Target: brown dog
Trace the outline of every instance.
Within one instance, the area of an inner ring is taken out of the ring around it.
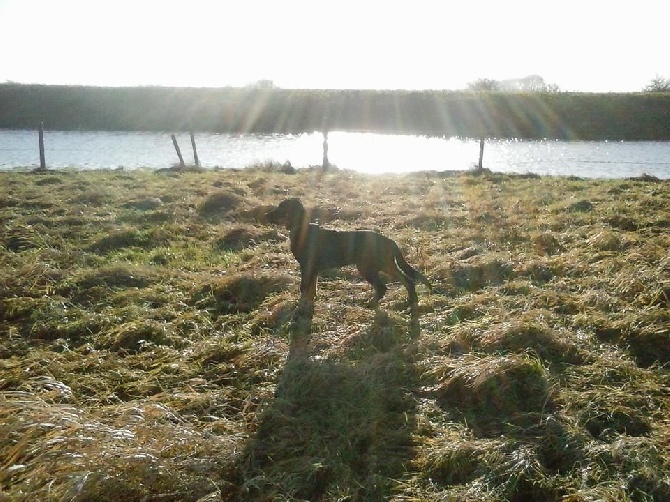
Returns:
[[[317,278],[320,271],[352,264],[357,266],[360,274],[375,287],[374,306],[383,297],[387,289],[379,274],[383,272],[404,285],[408,293],[409,303],[414,309],[419,302],[415,289],[415,284],[418,280],[432,290],[431,285],[425,277],[406,262],[397,244],[392,240],[376,232],[363,230],[351,231],[338,231],[323,229],[318,224],[310,223],[309,216],[300,200],[293,198],[282,201],[277,208],[265,214],[270,223],[285,225],[290,232],[290,248],[301,267],[301,282],[300,289],[302,299],[312,303],[316,294]]]

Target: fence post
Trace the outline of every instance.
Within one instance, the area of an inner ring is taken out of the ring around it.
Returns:
[[[479,147],[480,145],[479,161],[477,167],[478,171],[483,169],[483,161],[484,151],[485,141],[483,137],[480,138]]]
[[[177,142],[176,136],[172,133],[171,137],[178,157],[180,162],[180,167],[184,169],[185,165],[179,146]]]
[[[200,164],[197,152],[195,139],[194,137],[194,133],[190,131],[190,137],[193,151],[195,166],[200,168]]]
[[[47,170],[45,158],[44,140],[43,121],[39,125],[39,146],[40,164],[39,171],[45,171]]]
[[[328,155],[328,128],[327,117],[324,117],[322,126],[323,140],[323,152],[322,169],[327,170],[330,166]]]

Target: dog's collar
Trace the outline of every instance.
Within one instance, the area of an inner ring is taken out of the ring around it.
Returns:
[[[300,223],[291,227],[290,229],[290,235],[291,251],[297,259],[301,256],[308,237],[311,224],[308,218],[302,218]]]

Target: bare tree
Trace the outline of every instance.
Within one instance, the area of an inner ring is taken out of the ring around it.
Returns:
[[[661,75],[656,75],[644,89],[644,91],[649,92],[670,92],[670,79],[665,78],[660,76]]]

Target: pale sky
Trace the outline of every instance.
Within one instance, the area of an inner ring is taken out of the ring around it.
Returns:
[[[285,88],[461,89],[479,78],[505,80],[536,74],[565,91],[604,92],[640,91],[657,75],[670,78],[667,29],[667,1],[513,0],[411,1],[321,0],[181,0],[0,0],[0,82],[118,86],[152,85],[173,86],[243,86],[265,78]]]

